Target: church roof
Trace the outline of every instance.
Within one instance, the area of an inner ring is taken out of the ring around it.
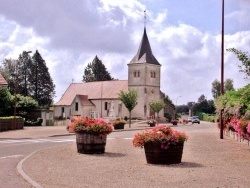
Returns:
[[[156,58],[154,56],[152,52],[150,44],[147,36],[146,29],[145,27],[142,39],[137,53],[134,57],[130,62],[129,64],[138,63],[146,63],[151,64],[160,65],[160,64]]]
[[[4,78],[0,72],[0,86],[8,86],[8,84],[6,80]]]
[[[77,95],[82,105],[87,106],[93,106],[93,104],[89,99],[88,101],[88,96],[86,95]]]
[[[69,85],[69,86],[61,98],[56,104],[55,102],[55,106],[64,106],[71,105],[76,95],[86,95],[89,101],[90,100],[98,100],[102,98],[103,99],[118,99],[118,94],[121,90],[128,91],[128,81],[126,80],[112,80],[110,81],[101,81],[93,82],[73,83]],[[84,100],[85,100],[86,103],[86,97]]]

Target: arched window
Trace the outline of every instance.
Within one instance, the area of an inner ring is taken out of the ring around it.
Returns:
[[[151,79],[153,76],[153,71],[150,71]]]
[[[156,73],[157,72],[153,71],[153,77],[156,78]]]
[[[135,70],[133,73],[135,78],[137,74]]]
[[[140,77],[140,71],[138,71],[138,77]]]

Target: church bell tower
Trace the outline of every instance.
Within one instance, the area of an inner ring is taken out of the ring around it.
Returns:
[[[148,117],[154,115],[150,110],[149,103],[156,100],[158,101],[161,99],[160,82],[161,74],[160,76],[161,70],[161,65],[158,61],[153,55],[146,31],[146,27],[145,26],[141,42],[137,53],[134,57],[128,64],[128,89],[134,89],[138,91],[138,103],[132,112],[132,117]]]

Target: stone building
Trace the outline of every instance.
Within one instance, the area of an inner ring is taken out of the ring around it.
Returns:
[[[93,117],[108,117],[109,115],[111,103],[113,107],[112,113],[117,117],[122,117],[129,116],[128,110],[126,108],[118,98],[118,94],[121,90],[126,91],[130,89],[136,89],[138,92],[138,103],[132,112],[132,117],[145,119],[156,115],[149,109],[149,102],[157,100],[163,100],[160,88],[161,72],[161,65],[153,54],[146,31],[146,28],[144,28],[142,39],[138,50],[136,54],[128,64],[128,80],[119,80],[103,81],[79,83],[71,83],[61,98],[54,106],[54,116],[57,117],[69,118],[70,116]],[[164,110],[161,110],[159,114],[162,118],[164,115]]]

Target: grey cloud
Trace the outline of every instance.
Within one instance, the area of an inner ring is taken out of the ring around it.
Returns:
[[[78,1],[74,0],[70,1],[66,0],[52,0],[54,1],[46,0],[41,1],[35,0],[31,1],[27,0],[14,0],[10,1],[0,1],[0,14],[5,16],[7,19],[16,21],[19,24],[24,27],[32,27],[37,34],[49,38],[53,47],[60,48],[70,48],[75,50],[94,51],[92,50],[111,51],[115,52],[122,51],[126,52],[130,50],[130,38],[129,36],[131,27],[123,27],[122,22],[124,15],[122,11],[117,7],[107,12],[100,11],[101,5],[98,0],[86,0]],[[111,20],[116,21],[119,25],[112,24]],[[127,24],[133,24],[128,19]],[[128,40],[124,40],[125,37]]]

